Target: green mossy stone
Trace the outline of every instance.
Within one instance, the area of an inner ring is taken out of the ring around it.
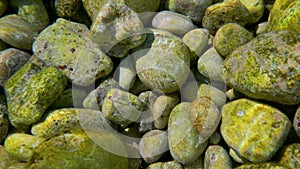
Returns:
[[[300,13],[300,1],[296,0],[276,0],[271,10],[268,21],[269,22],[268,26],[267,31],[272,31],[277,30],[275,31],[284,30],[288,30],[293,33],[298,34],[300,33],[299,27],[300,25],[300,19],[299,21]]]
[[[9,166],[7,169],[26,169],[27,167],[27,163],[19,162],[20,163],[15,163]]]
[[[0,19],[0,39],[6,43],[14,47],[21,49],[27,50],[31,50],[32,48],[32,44],[34,40],[34,33],[30,27],[30,24],[23,20],[18,16],[14,14],[10,14],[12,15],[7,15],[1,18]]]
[[[113,68],[113,64],[110,58],[103,53],[100,49],[98,49],[96,44],[91,41],[88,37],[89,31],[85,25],[73,22],[60,18],[55,21],[55,23],[49,26],[42,31],[36,39],[33,45],[33,51],[37,57],[48,65],[54,66],[62,70],[63,74],[67,76],[73,83],[77,85],[84,86],[89,85],[99,78],[107,75],[111,72]]]
[[[187,164],[183,166],[183,169],[204,169],[204,163],[203,158],[201,155],[199,158],[192,163],[191,164]]]
[[[283,152],[279,161],[280,164],[290,169],[293,169],[300,168],[300,160],[299,162],[300,156],[300,143],[292,143],[294,144],[287,145],[283,150]]]
[[[236,151],[231,148],[229,150],[229,154],[234,161],[240,163],[241,164],[245,164],[243,163],[249,162],[244,158],[239,156]]]
[[[46,9],[44,5],[42,0],[22,0],[18,5],[18,16],[28,23],[32,31],[34,32],[35,36],[37,36],[41,30],[42,31],[49,23],[49,17]]]
[[[199,133],[196,129],[192,124],[189,118],[189,108],[191,104],[187,102],[184,102],[177,105],[172,111],[169,118],[168,127],[168,137],[170,152],[174,159],[182,164],[186,164],[193,163],[204,151],[207,145],[207,142],[202,142],[203,140]]]
[[[235,150],[238,155],[252,162],[265,162],[271,159],[286,139],[288,134],[291,127],[291,123],[286,115],[281,112],[277,109],[267,105],[261,103],[246,99],[239,99],[225,104],[222,108],[222,114],[221,133],[224,139],[228,146]]]
[[[201,84],[197,92],[197,98],[203,97],[207,97],[211,99],[218,107],[222,107],[226,102],[226,94],[222,91],[217,88],[207,84]]]
[[[5,86],[5,90],[7,98],[8,112],[8,116],[12,125],[16,127],[27,126],[39,120],[47,109],[63,92],[67,84],[67,80],[60,70],[59,70],[54,67],[45,67],[43,63],[33,56],[29,61],[12,76],[6,81]]]
[[[72,108],[74,107],[73,98],[73,93],[72,88],[71,88],[64,90],[64,91],[60,96],[59,98],[54,101],[48,109],[48,110],[52,110],[64,108]]]
[[[16,163],[19,163],[19,161],[10,156],[5,149],[3,145],[0,145],[0,168],[2,169],[6,169],[10,166]]]
[[[176,35],[180,35],[181,36],[194,29],[195,27],[190,19],[184,15],[175,12],[169,11],[163,11],[158,13],[154,16],[154,17],[152,21],[152,27],[156,29],[164,30],[172,33]]]
[[[100,133],[90,132],[87,136],[84,131],[77,130],[65,134],[54,137],[41,144],[35,149],[33,154],[28,164],[30,169],[54,168],[59,169],[80,169],[85,168],[90,169],[94,168],[101,169],[128,169],[129,163],[129,158],[119,156],[111,153],[105,150],[89,138],[92,137],[100,137],[105,140],[109,142],[113,141],[114,143],[118,143],[120,152],[121,150],[123,155],[126,151],[124,143],[115,135],[108,131],[98,132]]]
[[[0,16],[6,11],[8,4],[8,0],[0,0]]]
[[[298,36],[287,31],[279,31],[277,32],[271,32],[258,36],[246,44],[240,47],[233,52],[224,60],[222,70],[222,75],[228,86],[229,86],[249,97],[266,100],[288,105],[294,105],[300,103],[300,56],[299,54],[300,40]]]
[[[9,129],[9,122],[7,116],[7,108],[5,103],[0,103],[0,144],[4,141],[8,133]]]
[[[270,163],[265,163],[249,164],[244,164],[238,167],[233,168],[235,169],[289,169],[276,163],[268,162]]]
[[[31,56],[29,53],[13,48],[11,48],[1,51],[0,52],[0,86],[3,86],[6,80],[21,68],[28,60]]]
[[[230,158],[227,152],[222,146],[217,145],[213,145],[208,147],[205,153],[204,162],[204,169],[213,169],[217,168],[228,169],[232,169],[231,159]]]
[[[14,158],[20,161],[27,162],[28,162],[33,153],[33,150],[46,140],[45,139],[27,134],[17,133],[13,134],[12,134],[7,137],[4,144],[5,149],[9,155],[10,155]]]
[[[299,106],[295,114],[293,122],[293,126],[295,130],[296,134],[297,132],[298,137],[300,137],[300,106]]]
[[[135,49],[133,55],[136,61],[136,69],[139,78],[145,85],[151,89],[156,89],[161,90],[166,93],[171,93],[178,90],[180,86],[182,86],[186,80],[189,74],[189,67],[190,63],[189,50],[187,46],[183,42],[181,39],[170,33],[165,31],[154,29],[150,29],[151,33],[148,33],[145,41],[142,45]]]
[[[253,40],[253,34],[243,27],[235,23],[228,23],[219,28],[213,40],[213,45],[220,55],[224,57],[228,56],[229,54],[237,48],[245,44],[251,40],[252,38]]]
[[[146,169],[183,169],[182,165],[179,163],[175,161],[169,161],[167,162],[160,162],[154,163],[149,165]]]

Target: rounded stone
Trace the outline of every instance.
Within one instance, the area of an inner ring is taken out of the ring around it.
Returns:
[[[34,35],[32,30],[27,22],[23,20],[18,16],[14,14],[10,15],[7,15],[1,18],[0,19],[0,39],[10,45],[17,48],[27,50],[31,50],[32,48],[32,44],[34,40]]]
[[[190,19],[184,15],[175,12],[169,11],[163,11],[158,13],[157,13],[154,17],[152,21],[152,26],[153,28],[167,31],[177,35],[183,35],[195,28],[195,27]]]
[[[221,133],[227,145],[237,152],[241,157],[245,158],[249,161],[254,162],[264,162],[270,160],[281,146],[287,137],[291,126],[291,124],[287,116],[281,112],[277,109],[267,105],[254,101],[247,99],[239,99],[225,104],[222,108],[222,114]]]
[[[293,122],[293,126],[299,138],[300,136],[300,106],[299,106],[295,114]]]
[[[229,150],[229,154],[234,161],[239,163],[243,164],[249,161],[246,160],[246,159],[238,155],[236,151],[231,148]]]
[[[0,145],[0,168],[5,169],[6,169],[10,166],[16,163],[18,163],[20,162],[8,154],[3,145]]]
[[[208,50],[198,59],[198,63],[197,67],[199,72],[203,75],[211,80],[218,81],[222,81],[221,72],[222,64],[224,59],[218,54],[217,50],[213,47]]]
[[[130,57],[127,57],[123,60],[121,62],[118,67],[119,71],[117,77],[118,75],[119,85],[120,87],[125,90],[128,91],[131,89],[135,82],[136,76],[135,66],[133,62]]]
[[[166,131],[158,130],[152,130],[143,135],[143,136],[140,141],[139,146],[139,151],[142,157],[147,163],[151,163],[156,162],[167,150],[168,152],[168,138],[167,133]]]
[[[233,52],[224,60],[222,70],[222,75],[228,86],[229,86],[249,97],[266,100],[288,105],[294,105],[300,103],[300,56],[299,52],[300,46],[299,36],[298,36],[287,31],[274,31],[276,32],[271,32],[260,35],[253,39],[245,45],[241,46]]]
[[[204,162],[204,169],[213,169],[217,168],[228,169],[232,169],[231,159],[230,158],[227,152],[222,146],[217,145],[213,145],[208,147],[205,153]]]
[[[270,162],[266,163],[260,163],[248,164],[244,164],[238,167],[233,168],[235,169],[287,169],[286,167],[282,166],[279,164],[273,162]]]
[[[27,134],[17,133],[16,133],[8,136],[5,141],[4,146],[7,153],[19,161],[28,162],[33,153],[34,149],[39,146],[39,145],[45,141],[45,139]]]
[[[207,142],[203,142],[202,143],[203,139],[200,134],[192,124],[189,118],[189,109],[191,104],[187,102],[184,102],[177,105],[172,111],[169,118],[168,127],[168,137],[170,152],[173,158],[177,161],[185,165],[194,162],[204,151],[207,145]]]
[[[218,126],[221,119],[221,114],[216,104],[210,99],[206,97],[200,97],[192,102],[189,109],[189,118],[192,124],[197,130],[199,132],[199,136],[201,139],[200,143],[203,143],[208,140],[211,136],[216,130]]]
[[[0,0],[0,17],[6,10],[8,5],[8,1],[6,0]]]
[[[267,31],[271,31],[278,30],[276,31],[283,30],[287,30],[293,33],[298,34],[300,33],[299,27],[300,25],[300,21],[299,19],[300,15],[300,11],[299,6],[300,8],[300,2],[297,0],[276,0],[273,6],[269,15]]]
[[[279,161],[280,164],[288,168],[293,169],[300,168],[300,160],[299,162],[300,156],[300,143],[295,143],[285,146],[281,155],[281,157]]]
[[[154,163],[149,165],[146,169],[183,169],[182,165],[179,163],[175,161],[169,161],[167,162],[160,162]]]
[[[0,86],[3,86],[5,82],[8,78],[19,70],[28,60],[31,56],[30,54],[14,48],[10,48],[2,51],[0,51]]]
[[[204,163],[203,165],[204,162],[202,154],[198,159],[196,159],[193,163],[184,165],[183,168],[186,169],[204,169]]]
[[[7,116],[7,108],[5,103],[0,103],[0,143],[2,143],[5,139],[8,133],[9,129],[9,122]]]
[[[253,40],[253,34],[243,27],[235,23],[228,23],[219,28],[213,40],[213,45],[214,47],[218,52],[221,56],[225,57],[227,56],[237,48],[245,44],[251,40],[252,38]]]
[[[203,97],[207,97],[209,98],[219,107],[223,106],[226,102],[226,94],[222,91],[217,88],[207,84],[201,84],[197,92],[197,98]]]

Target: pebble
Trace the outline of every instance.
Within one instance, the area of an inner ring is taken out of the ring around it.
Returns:
[[[183,168],[184,169],[204,169],[204,161],[202,155],[198,158],[198,159],[193,162],[194,163],[184,165]]]
[[[267,100],[287,105],[294,105],[300,103],[300,75],[300,56],[298,52],[299,47],[299,39],[293,34],[287,31],[280,31],[278,32],[272,32],[260,35],[238,49],[231,53],[231,55],[224,60],[222,70],[222,76],[226,82],[227,85],[251,98]]]
[[[213,86],[206,84],[201,84],[197,92],[197,98],[203,97],[207,97],[211,99],[218,107],[222,107],[226,102],[226,94],[224,92],[217,88]]]
[[[245,44],[251,40],[252,38],[253,40],[253,34],[243,27],[235,23],[229,23],[220,27],[216,33],[216,34],[213,40],[213,45],[214,47],[221,56],[225,57],[227,56],[237,48]]]
[[[119,72],[118,71],[116,77],[117,75],[119,82],[119,86],[123,89],[127,91],[129,91],[133,86],[135,82],[136,76],[137,73],[136,73],[134,64],[131,58],[132,57],[126,57],[125,59],[121,61],[118,68]]]
[[[28,60],[31,56],[29,53],[13,48],[9,48],[2,51],[0,51],[0,85],[3,86],[7,79],[19,70]]]
[[[0,16],[5,12],[8,6],[8,1],[6,0],[0,0]]]
[[[238,167],[233,168],[235,169],[287,169],[287,168],[276,163],[271,163],[271,162],[269,163],[262,163],[248,164],[244,164]]]
[[[293,122],[293,126],[299,138],[300,136],[300,106],[299,106],[295,114]]]
[[[163,11],[158,13],[154,16],[154,17],[152,21],[152,27],[156,29],[164,30],[172,33],[181,36],[194,29],[195,27],[190,19],[184,15],[175,12],[169,11]]]
[[[177,105],[172,111],[169,118],[168,127],[168,137],[170,152],[173,158],[178,162],[184,165],[186,164],[193,163],[204,151],[206,147],[208,142],[202,142],[203,140],[199,133],[196,129],[191,122],[189,118],[189,110],[191,103],[184,102]]]
[[[67,83],[67,80],[62,74],[59,70],[53,67],[44,67],[44,64],[35,57],[32,57],[29,61],[12,76],[6,81],[5,86],[5,90],[7,98],[8,114],[9,119],[12,125],[16,127],[27,126],[39,120],[50,105],[62,94]]]
[[[148,163],[153,163],[157,161],[167,150],[168,152],[168,138],[167,133],[166,131],[158,130],[152,130],[143,135],[143,136],[140,141],[139,146],[139,151],[143,159]]]
[[[200,83],[195,80],[193,81],[194,80],[187,82],[182,86],[180,90],[182,102],[183,101],[191,102],[197,98],[197,93],[198,87]]]
[[[252,162],[265,162],[271,159],[286,139],[290,129],[291,123],[286,115],[281,112],[277,109],[265,104],[254,101],[247,99],[239,99],[225,104],[222,108],[222,114],[221,133],[224,139],[228,146],[235,150],[240,156]]]
[[[300,160],[300,143],[294,143],[289,145],[288,145],[284,147],[283,152],[279,161],[280,164],[288,168],[293,169],[300,168],[300,163],[299,158]]]
[[[27,22],[23,20],[18,16],[14,14],[10,14],[0,18],[0,39],[6,43],[14,47],[21,49],[27,50],[31,50],[32,48],[32,44],[34,40],[34,33]]]
[[[223,139],[219,131],[218,130],[214,132],[209,139],[209,144],[211,144],[218,145]]]
[[[263,23],[259,23],[257,26],[256,35],[260,35],[266,33],[267,33],[268,22],[261,22]]]
[[[231,160],[227,152],[222,146],[217,145],[213,145],[208,147],[205,153],[204,162],[204,169],[214,169],[219,168],[228,169],[232,169],[232,165]]]
[[[160,162],[154,163],[149,165],[146,169],[183,169],[182,165],[179,163],[175,161],[169,161],[167,162]]]
[[[238,163],[241,163],[242,164],[247,162],[248,161],[244,158],[239,156],[236,151],[231,148],[229,150],[229,154],[234,161]]]
[[[15,133],[16,134],[12,134],[7,137],[4,144],[5,149],[9,155],[18,160],[24,162],[28,162],[33,153],[34,149],[44,142],[45,140],[46,139],[30,135],[29,134]]]

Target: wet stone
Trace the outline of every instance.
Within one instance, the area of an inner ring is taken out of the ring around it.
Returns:
[[[8,0],[0,0],[0,16],[6,11],[8,4]]]
[[[291,126],[291,124],[287,116],[281,112],[279,110],[268,105],[257,102],[247,99],[240,99],[228,103],[223,106],[222,110],[222,114],[221,133],[224,139],[228,146],[232,148],[237,154],[246,159],[252,162],[264,162],[270,160],[281,146],[287,137]]]
[[[182,165],[179,163],[175,161],[170,161],[166,162],[159,162],[151,164],[146,168],[149,169],[172,169],[170,168],[175,169],[183,169]]]
[[[201,84],[197,92],[197,98],[203,97],[207,97],[209,98],[219,107],[223,106],[226,102],[226,94],[222,91],[215,87],[207,84]]]
[[[202,142],[203,140],[196,128],[194,127],[189,118],[189,109],[191,104],[187,102],[184,102],[177,105],[172,111],[169,118],[168,127],[168,137],[170,152],[174,159],[182,164],[188,164],[194,162],[204,151],[207,145],[207,142]]]
[[[4,144],[5,149],[9,155],[10,155],[16,159],[20,160],[18,161],[28,162],[33,153],[34,149],[46,140],[43,138],[38,137],[27,134],[17,133],[16,134],[12,134],[7,137]]]
[[[167,133],[166,131],[158,130],[152,130],[143,135],[139,144],[139,151],[142,157],[147,163],[151,163],[156,162],[167,150],[168,152],[168,138]]]
[[[299,106],[295,114],[293,122],[293,126],[299,138],[300,136],[300,106]]]
[[[28,60],[31,56],[31,55],[27,53],[17,49],[13,48],[11,48],[1,51],[0,52],[0,85],[3,86],[6,80],[21,68]]]
[[[221,56],[225,57],[227,56],[233,51],[237,48],[245,44],[251,40],[252,38],[253,40],[253,34],[243,27],[235,23],[228,23],[219,28],[214,38],[213,43],[214,48],[216,49]]]
[[[32,30],[27,22],[23,20],[18,16],[14,14],[10,15],[7,15],[1,18],[0,19],[0,39],[6,43],[14,47],[21,49],[27,50],[31,50],[32,48],[32,44],[34,40],[34,35]]]
[[[281,156],[281,159],[279,161],[280,164],[288,168],[293,169],[300,168],[300,160],[299,162],[300,156],[300,143],[294,143],[286,146],[285,147]]]
[[[183,35],[195,28],[195,27],[190,19],[184,15],[175,12],[169,11],[163,11],[158,13],[154,16],[154,17],[152,21],[152,26],[153,28],[167,31],[177,35]]]
[[[208,147],[205,153],[204,162],[204,169],[214,169],[219,168],[228,169],[232,169],[232,167],[231,160],[226,150],[222,147],[218,145],[213,145]]]
[[[113,64],[110,58],[97,48],[97,45],[87,38],[89,33],[88,29],[85,25],[65,20],[66,19],[58,18],[55,23],[49,26],[42,31],[36,39],[33,45],[33,51],[37,57],[48,65],[54,66],[60,69],[73,83],[81,86],[85,86],[90,84],[94,82],[97,78],[103,77],[109,74],[112,70]]]
[[[292,105],[300,103],[300,75],[300,60],[299,49],[300,45],[299,41],[299,37],[287,31],[280,31],[278,32],[272,32],[260,35],[241,47],[237,49],[229,56],[224,60],[222,70],[222,75],[228,86],[229,86],[249,97],[266,100],[288,105]]]
[[[48,107],[62,94],[67,83],[67,79],[62,74],[59,70],[53,67],[45,67],[43,63],[39,61],[36,57],[32,57],[27,63],[5,82],[5,90],[7,98],[8,112],[8,116],[10,121],[13,126],[18,127],[30,125],[40,119]]]

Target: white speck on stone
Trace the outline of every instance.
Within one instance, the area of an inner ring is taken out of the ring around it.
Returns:
[[[245,111],[239,110],[237,113],[238,116],[240,117],[244,116],[245,113],[243,112]]]

